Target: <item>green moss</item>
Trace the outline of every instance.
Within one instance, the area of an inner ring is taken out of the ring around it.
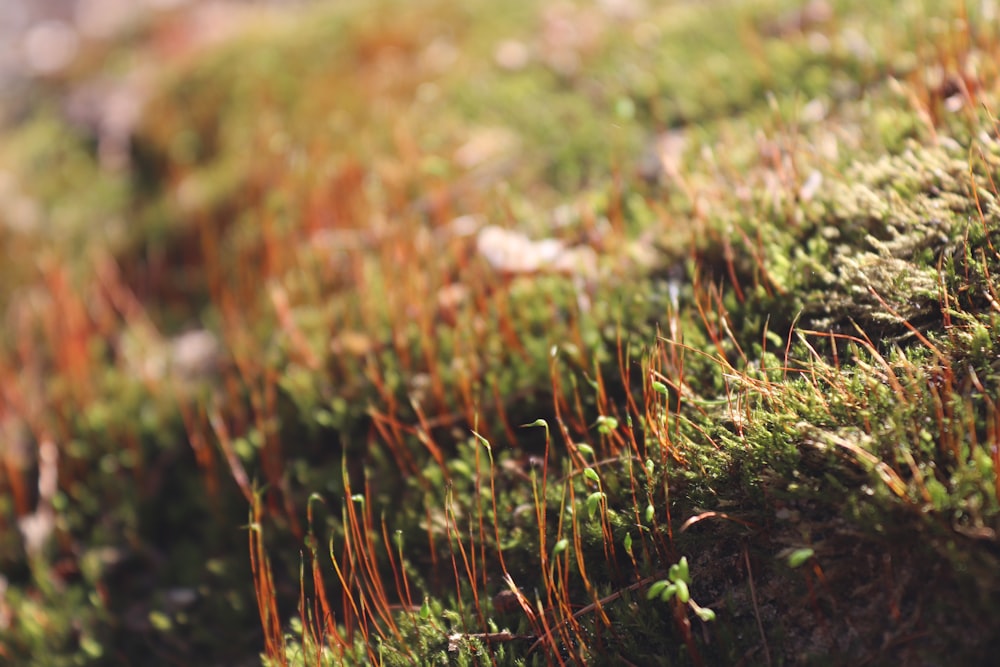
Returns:
[[[277,626],[265,621],[267,664],[597,664],[619,654],[638,664],[913,662],[945,656],[977,661],[995,636],[997,496],[996,423],[999,245],[993,123],[957,96],[964,81],[990,106],[995,75],[986,66],[995,35],[942,20],[938,3],[713,3],[669,3],[618,16],[602,6],[469,3],[410,6],[400,2],[315,8],[262,25],[176,65],[158,82],[135,136],[131,171],[106,172],[83,136],[50,111],[7,131],[0,160],[47,231],[3,228],[14,252],[0,295],[7,319],[0,364],[24,443],[55,437],[60,452],[53,537],[30,559],[18,538],[0,540],[11,603],[0,607],[2,655],[43,664],[99,664],[113,648],[137,656],[149,642],[182,660],[237,661],[261,649],[250,590],[275,598]],[[591,271],[518,271],[491,261],[477,244],[487,223],[594,253]],[[209,329],[223,351],[190,382],[173,377],[172,334],[197,326]],[[36,466],[4,452],[4,525],[35,508]],[[250,521],[271,561],[250,574],[240,530],[250,492],[262,502]],[[717,615],[704,622],[682,591]],[[927,34],[957,53],[925,48]],[[677,584],[681,556],[691,572]]]

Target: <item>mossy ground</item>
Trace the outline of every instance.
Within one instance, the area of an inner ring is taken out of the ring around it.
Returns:
[[[0,346],[0,564],[0,660],[16,664],[249,664],[446,664],[979,664],[997,648],[1000,325],[1000,241],[997,34],[987,8],[956,2],[719,2],[467,3],[335,3],[276,13],[242,12],[229,40],[195,49],[185,41],[199,10],[165,13],[112,42],[87,45],[78,65],[8,107],[0,149],[3,331]],[[121,155],[106,125],[67,111],[75,91],[106,80],[138,86],[145,104]]]

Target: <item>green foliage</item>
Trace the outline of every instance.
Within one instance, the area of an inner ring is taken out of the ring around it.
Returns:
[[[681,605],[689,606],[700,620],[707,623],[715,620],[715,613],[710,609],[699,606],[695,601],[691,599],[689,587],[691,583],[691,579],[687,557],[682,557],[679,562],[670,567],[667,579],[662,579],[653,583],[647,592],[647,599],[652,600],[658,599],[663,602],[668,603],[675,599]]]
[[[0,155],[0,240],[8,250],[0,288],[5,327],[0,349],[2,491],[0,657],[35,664],[96,664],[155,645],[170,661],[240,662],[262,650],[264,665],[601,664],[620,654],[636,664],[913,662],[943,656],[973,662],[989,653],[998,588],[997,418],[1000,245],[994,105],[996,34],[972,12],[966,25],[933,3],[645,3],[404,3],[321,5],[267,22],[174,65],[153,82],[126,171],[103,166],[87,130],[66,121],[53,104],[90,65],[55,82],[23,123],[5,129]],[[515,260],[543,247],[550,256],[528,271],[493,260],[481,245],[486,225],[526,235]],[[215,342],[201,361],[186,362],[180,340],[192,329]],[[37,545],[12,528],[48,518]],[[554,265],[571,252],[583,252],[585,268]],[[237,531],[253,503],[252,531]]]

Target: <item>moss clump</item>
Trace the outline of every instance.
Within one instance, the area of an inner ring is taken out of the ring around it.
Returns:
[[[596,4],[470,3],[318,7],[253,26],[231,41],[171,65],[154,84],[124,172],[104,169],[86,132],[55,113],[64,84],[51,81],[45,115],[6,130],[1,159],[27,206],[0,209],[16,260],[4,272],[5,337],[0,348],[3,432],[18,444],[3,448],[0,554],[12,603],[0,605],[0,655],[47,664],[88,664],[157,647],[165,662],[262,660],[267,664],[602,664],[622,656],[636,664],[802,663],[979,661],[995,647],[997,484],[997,199],[993,105],[995,37],[973,17],[953,19],[935,3],[902,3],[889,16],[865,3]],[[188,15],[181,12],[142,28],[154,43]],[[16,225],[29,208],[59,239]]]

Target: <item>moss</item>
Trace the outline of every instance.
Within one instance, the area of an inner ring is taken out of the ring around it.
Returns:
[[[925,662],[952,655],[973,663],[992,647],[998,517],[995,409],[997,304],[996,147],[990,118],[996,35],[943,17],[938,3],[773,3],[646,7],[480,3],[319,7],[263,25],[167,68],[136,131],[130,172],[104,172],[86,139],[50,110],[7,132],[1,158],[22,195],[61,237],[4,229],[18,252],[0,299],[7,313],[0,372],[26,458],[3,450],[4,526],[50,503],[56,528],[34,557],[17,538],[0,541],[12,603],[0,606],[2,654],[46,664],[87,664],[152,643],[171,659],[239,661],[247,645],[268,664],[597,664],[619,654],[638,664]],[[579,265],[505,263],[483,246],[488,224],[494,239],[518,239],[516,252],[578,253]],[[219,344],[205,365],[179,378],[178,339],[192,328]],[[41,489],[43,442],[59,448],[56,493]],[[128,230],[99,228],[104,219],[129,220]]]

